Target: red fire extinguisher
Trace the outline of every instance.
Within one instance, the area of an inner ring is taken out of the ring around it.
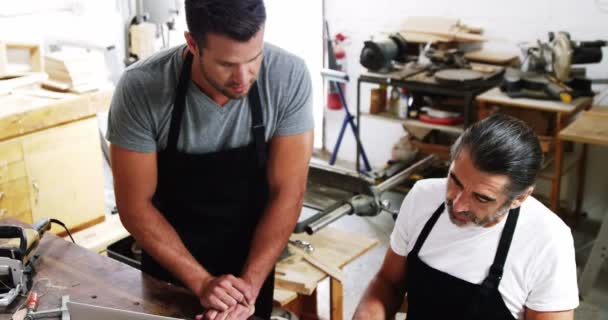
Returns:
[[[347,72],[346,65],[346,55],[345,46],[347,38],[344,34],[338,33],[333,40],[334,50],[338,71]],[[328,90],[327,105],[328,108],[334,110],[338,110],[342,108],[342,103],[339,94],[334,85],[330,85]],[[345,96],[345,84],[340,82],[340,85]]]

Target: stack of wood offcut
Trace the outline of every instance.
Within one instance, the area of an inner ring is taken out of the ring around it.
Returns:
[[[445,17],[409,17],[401,24],[400,33],[408,43],[430,43],[447,47],[452,47],[458,44],[472,44],[486,42],[490,39],[482,35],[484,30],[480,27],[472,26],[464,24],[460,19]],[[498,65],[507,66],[512,65],[517,66],[518,62],[518,54],[511,52],[506,52],[476,48],[477,50],[465,53],[465,58],[470,61]]]
[[[45,55],[44,60],[46,73],[49,75],[49,79],[43,82],[43,86],[53,90],[74,92],[75,93],[83,93],[97,90],[107,82],[107,75],[104,58],[101,53],[82,50],[62,50]]]
[[[469,26],[464,24],[458,18],[438,17],[408,17],[402,24],[400,30],[400,34],[404,37],[406,41],[416,43],[445,43],[452,42],[471,43],[482,42],[487,39],[482,36],[483,28]]]

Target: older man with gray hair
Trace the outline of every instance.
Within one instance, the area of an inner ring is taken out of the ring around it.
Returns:
[[[452,147],[451,162],[447,178],[420,180],[408,194],[403,203],[391,237],[390,245],[381,269],[372,280],[357,309],[354,319],[385,319],[393,316],[406,296],[408,303],[407,319],[533,319],[573,319],[573,309],[579,305],[573,240],[570,230],[559,217],[531,196],[542,161],[542,154],[537,136],[525,123],[511,117],[497,114],[475,124],[466,130]]]

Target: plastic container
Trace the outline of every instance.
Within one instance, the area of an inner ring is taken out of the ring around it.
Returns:
[[[408,118],[408,114],[410,101],[410,96],[408,92],[404,90],[403,90],[401,94],[400,99],[398,113],[398,117],[404,119]]]
[[[399,107],[400,103],[401,93],[398,87],[393,86],[391,91],[389,100],[388,113],[393,116],[397,117],[399,114]]]
[[[370,101],[370,114],[377,114],[386,111],[387,85],[380,85],[380,87],[371,90]]]

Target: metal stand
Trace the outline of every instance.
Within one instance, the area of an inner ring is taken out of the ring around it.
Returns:
[[[327,80],[330,84],[334,86],[339,94],[342,105],[345,112],[345,116],[335,145],[329,161],[329,165],[334,165],[337,157],[346,128],[349,124],[353,132],[359,152],[357,152],[357,173],[362,171],[358,164],[359,164],[359,155],[362,158],[364,166],[364,171],[371,171],[371,167],[361,142],[357,125],[354,121],[354,117],[349,111],[343,91],[340,83],[348,83],[348,75],[344,72],[327,69],[323,69],[321,73],[325,80]]]

